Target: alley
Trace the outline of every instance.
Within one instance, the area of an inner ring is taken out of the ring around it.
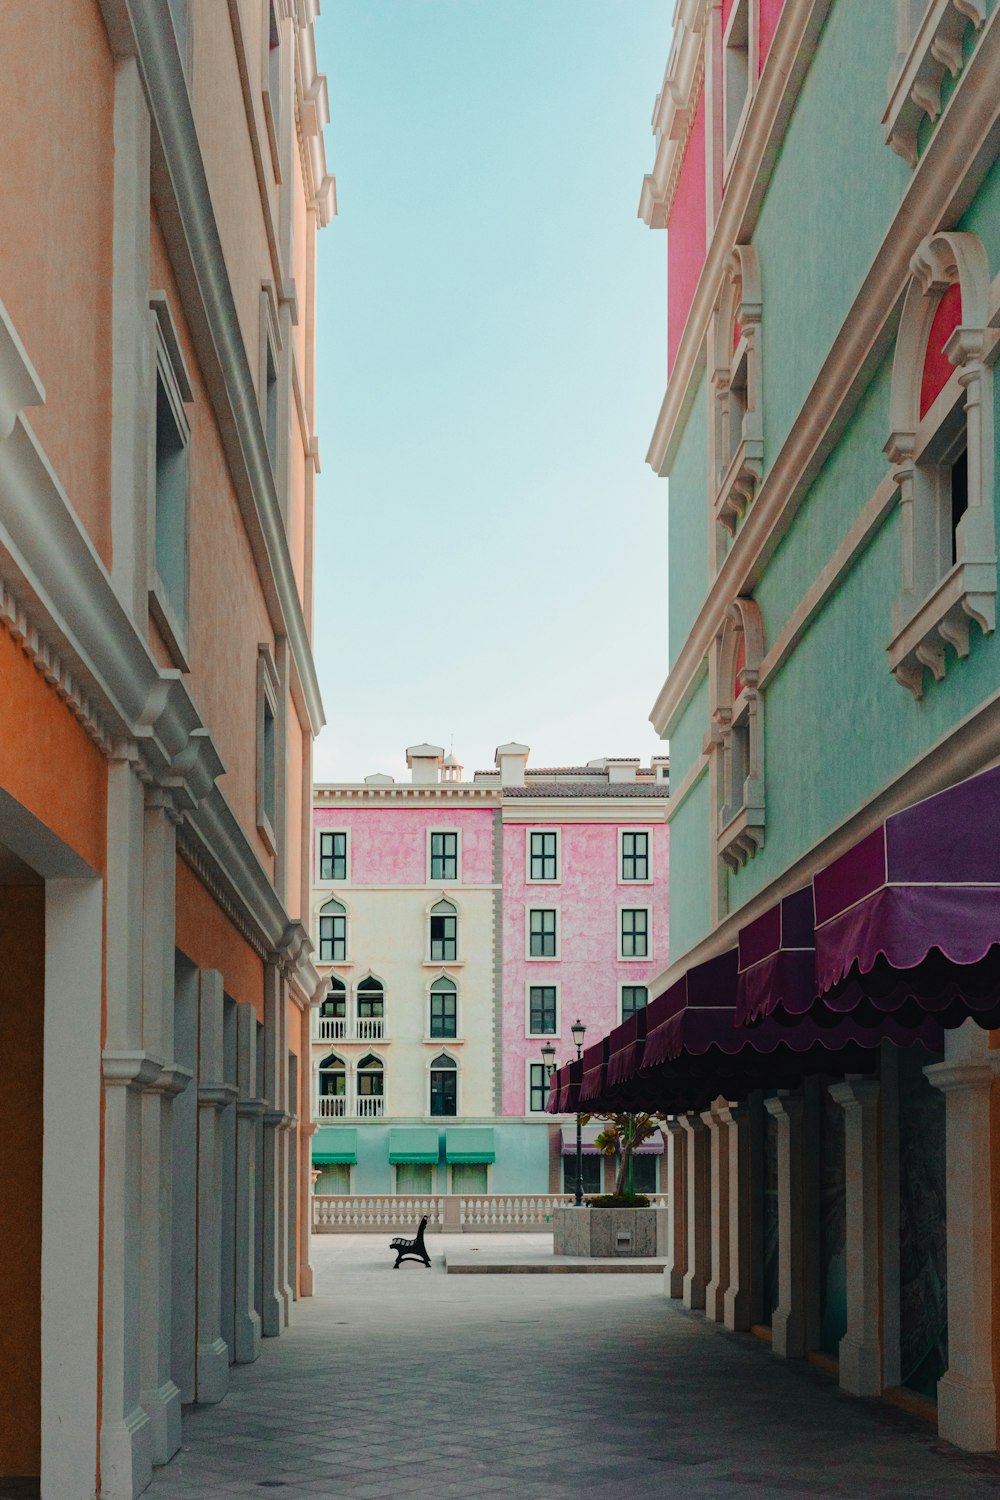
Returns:
[[[928,1426],[884,1404],[841,1396],[831,1379],[803,1362],[785,1365],[754,1337],[726,1335],[666,1301],[659,1276],[445,1276],[437,1239],[432,1273],[410,1263],[396,1274],[381,1236],[328,1236],[315,1240],[316,1297],[297,1304],[287,1337],[267,1341],[257,1364],[234,1368],[231,1391],[223,1402],[187,1413],[182,1450],[154,1479],[150,1500],[192,1500],[198,1496],[342,1497],[346,1500],[430,1500],[440,1496],[567,1500],[598,1495],[603,1500],[759,1500],[813,1496],[967,1500],[1000,1493],[1000,1459],[974,1459],[941,1442]],[[463,1245],[497,1246],[495,1236]]]

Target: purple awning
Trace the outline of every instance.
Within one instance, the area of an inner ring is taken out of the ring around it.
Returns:
[[[594,1123],[581,1127],[582,1153],[586,1155],[599,1155],[603,1154],[596,1145],[596,1138],[605,1127],[603,1123]],[[561,1136],[561,1155],[566,1156],[576,1155],[576,1124],[570,1123],[562,1125]],[[647,1155],[658,1155],[663,1153],[664,1148],[662,1134],[658,1129],[652,1138],[636,1148],[636,1154]]]
[[[788,896],[738,932],[739,966],[736,1001],[736,1023],[743,1026],[779,1010],[799,1015],[810,1009],[816,995],[814,925],[812,887],[806,886]]]
[[[607,1084],[610,1089],[628,1082],[639,1071],[644,1049],[648,1016],[648,1007],[643,1007],[635,1012],[611,1032],[609,1038],[609,1059],[607,1067]]]
[[[584,1050],[582,1058],[583,1074],[579,1094],[579,1104],[582,1109],[590,1100],[602,1097],[606,1087],[606,1067],[608,1055],[608,1038],[606,1037]]]
[[[704,963],[693,966],[665,992],[647,1006],[647,1034],[642,1064],[643,1071],[680,1056],[682,1052],[702,1053],[711,1045],[732,1033],[735,1011],[737,967],[737,949],[732,949]]]
[[[577,1107],[582,1076],[582,1063],[574,1061],[557,1069],[551,1076],[549,1094],[546,1108],[547,1112],[556,1114],[575,1112]]]
[[[865,1009],[914,1017],[932,1011],[946,1027],[959,1024],[970,1015],[986,1027],[1000,1022],[1000,770],[995,768],[960,783],[895,815],[813,878],[817,989],[826,1010],[843,1013]]]

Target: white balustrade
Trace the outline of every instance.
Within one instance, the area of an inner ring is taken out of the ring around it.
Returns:
[[[571,1202],[571,1194],[497,1195],[388,1195],[373,1197],[346,1195],[317,1195],[313,1197],[313,1230],[320,1232],[372,1232],[390,1227],[415,1229],[424,1213],[428,1216],[428,1228],[454,1232],[513,1231],[544,1232],[549,1228],[555,1210]]]
[[[349,1230],[361,1232],[388,1229],[415,1229],[423,1216],[427,1216],[429,1229],[440,1228],[444,1214],[444,1200],[435,1196],[415,1195],[387,1195],[379,1197],[352,1195],[317,1196],[313,1197],[313,1228],[318,1231]]]
[[[384,1017],[357,1017],[356,1022],[356,1040],[361,1041],[380,1041],[384,1039]]]
[[[362,1095],[357,1097],[355,1114],[360,1119],[381,1118],[384,1114],[384,1095]]]
[[[347,1022],[345,1017],[318,1017],[316,1040],[323,1042],[345,1040],[347,1035]]]
[[[321,1095],[318,1101],[320,1118],[345,1118],[347,1114],[347,1098],[343,1095]]]
[[[544,1227],[555,1210],[569,1201],[569,1195],[558,1194],[520,1196],[514,1195],[482,1195],[459,1199],[459,1222],[463,1228],[505,1228]]]

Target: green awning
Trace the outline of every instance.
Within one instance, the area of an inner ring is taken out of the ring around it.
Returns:
[[[439,1160],[439,1132],[437,1128],[429,1127],[395,1127],[389,1131],[389,1160],[391,1164],[436,1164]]]
[[[492,1128],[472,1128],[452,1128],[446,1131],[446,1159],[449,1163],[466,1164],[495,1163],[494,1134]]]
[[[313,1139],[312,1160],[314,1167],[330,1165],[357,1165],[357,1132],[355,1128],[340,1127],[338,1128],[319,1128]]]

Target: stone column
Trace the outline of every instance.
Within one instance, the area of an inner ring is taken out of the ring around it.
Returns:
[[[701,1117],[709,1133],[710,1190],[710,1249],[711,1279],[706,1289],[705,1300],[706,1317],[713,1322],[723,1322],[726,1293],[729,1285],[730,1265],[729,1140],[722,1112],[726,1107],[726,1101],[720,1097]]]
[[[719,1111],[719,1118],[727,1134],[724,1147],[728,1155],[728,1203],[723,1203],[721,1212],[728,1213],[729,1276],[724,1298],[723,1320],[727,1328],[734,1331],[747,1331],[751,1325],[752,1254],[751,1249],[752,1191],[750,1139],[750,1111],[748,1105],[731,1103]]]
[[[781,1357],[802,1357],[805,1352],[805,1254],[803,1212],[803,1096],[783,1092],[765,1101],[765,1107],[777,1120],[779,1260],[779,1297],[772,1321],[772,1349]]]
[[[301,1142],[300,1159],[300,1177],[298,1201],[299,1207],[300,1243],[299,1275],[300,1297],[313,1296],[314,1279],[311,1256],[313,1179],[311,1155],[312,1139],[318,1128],[314,1122],[299,1126],[299,1134]]]
[[[232,1100],[234,1091],[223,1083],[223,978],[216,970],[203,970],[200,976],[198,1183],[196,1400],[201,1404],[221,1400],[229,1389],[229,1349],[222,1335],[221,1274],[223,1167],[220,1113]]]
[[[879,1396],[883,1388],[881,1326],[879,1124],[879,1081],[868,1078],[850,1077],[829,1087],[830,1095],[845,1111],[846,1253],[847,1285],[847,1328],[839,1346],[839,1380],[842,1388],[855,1396]]]
[[[237,1180],[235,1254],[235,1360],[239,1363],[253,1362],[260,1353],[261,1323],[255,1305],[255,1263],[259,1242],[256,1220],[257,1135],[265,1108],[264,1101],[257,1096],[256,1017],[253,1005],[242,1003],[237,1006]]]
[[[665,1292],[672,1298],[682,1298],[686,1258],[685,1141],[686,1137],[680,1119],[674,1115],[665,1121],[668,1210],[668,1236],[667,1265],[664,1272]]]
[[[262,1335],[277,1336],[287,1321],[283,1274],[285,1200],[283,1196],[283,1164],[286,1158],[283,1127],[286,1117],[287,1070],[284,1017],[284,987],[278,959],[270,958],[265,966],[264,1021],[264,1092],[266,1108],[264,1113],[262,1275],[263,1284],[261,1314]]]
[[[190,1071],[177,1065],[174,1055],[174,982],[176,845],[173,801],[167,789],[148,787],[145,794],[142,903],[143,1035],[146,1052],[164,1060],[159,1076],[150,1083],[142,1101],[142,1272],[143,1296],[141,1304],[142,1403],[151,1423],[153,1464],[167,1463],[181,1443],[181,1395],[172,1377],[172,1306],[173,1100],[191,1081]]]
[[[686,1268],[683,1286],[683,1300],[686,1307],[693,1309],[704,1309],[709,1275],[709,1211],[710,1171],[708,1131],[701,1117],[695,1113],[682,1116],[682,1124],[686,1134],[687,1244]]]
[[[994,1451],[998,1445],[998,1400],[994,1366],[994,1284],[998,1254],[998,1231],[992,1186],[995,1153],[991,1105],[1000,1068],[1000,1052],[989,1049],[987,1036],[970,1021],[956,1034],[947,1034],[949,1058],[925,1069],[926,1077],[946,1095],[946,1140],[948,1316],[948,1368],[937,1387],[939,1435],[970,1451]]]

